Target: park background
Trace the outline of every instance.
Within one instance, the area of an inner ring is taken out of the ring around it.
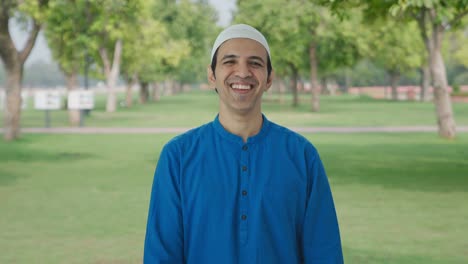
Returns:
[[[468,263],[468,206],[468,109],[466,98],[468,80],[467,1],[403,1],[336,1],[230,1],[228,12],[217,13],[215,7],[226,7],[225,2],[189,1],[119,1],[115,0],[49,1],[29,0],[10,6],[3,1],[1,8],[11,7],[10,29],[25,37],[16,39],[17,54],[27,54],[28,33],[40,29],[50,49],[52,59],[20,60],[20,86],[16,85],[4,57],[15,53],[1,54],[4,68],[0,68],[0,87],[10,95],[18,91],[25,93],[24,101],[12,99],[4,103],[3,133],[14,123],[5,113],[7,109],[18,109],[19,125],[18,133],[0,144],[0,263],[141,263],[150,187],[160,150],[169,139],[181,132],[213,120],[217,112],[217,95],[206,83],[206,67],[212,42],[222,26],[240,22],[252,24],[264,32],[270,42],[277,81],[263,99],[263,111],[270,120],[299,131],[318,148],[327,170],[338,213],[346,263]],[[442,25],[443,33],[440,45],[446,80],[438,83],[434,79],[435,66],[431,64],[431,50],[427,50],[419,21],[423,22],[430,36]],[[33,104],[35,92],[54,89],[64,95],[63,109],[50,111],[50,128],[45,128],[44,111],[35,110]],[[67,91],[83,89],[94,91],[95,107],[89,112],[66,110]],[[457,133],[441,133],[436,91],[444,91],[457,125]],[[0,36],[5,36],[4,27],[0,27]]]

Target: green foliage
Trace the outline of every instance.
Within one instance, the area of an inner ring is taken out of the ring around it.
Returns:
[[[460,26],[461,18],[467,14],[468,10],[468,0],[454,0],[450,1],[430,0],[392,0],[392,5],[389,9],[390,14],[394,16],[401,15],[411,16],[421,10],[425,9],[435,11],[432,13],[433,17],[433,22],[438,25],[441,25],[447,28],[449,27],[454,28]],[[377,2],[373,5],[379,5]]]
[[[98,76],[103,72],[98,68],[102,67],[102,61],[98,53],[99,48],[106,48],[112,51],[117,40],[122,38],[135,26],[140,13],[144,6],[142,0],[131,1],[121,0],[116,1],[112,0],[50,0],[50,10],[47,20],[46,36],[53,55],[54,59],[58,61],[63,71],[69,73],[84,69],[85,63],[90,63],[89,59],[95,63],[94,70],[98,66],[97,72],[92,75]],[[111,55],[110,60],[112,60],[113,52],[107,52]]]
[[[215,10],[205,1],[194,1],[184,0],[180,1],[158,0],[152,9],[153,16],[156,20],[160,21],[167,27],[170,39],[173,39],[175,43],[180,43],[178,47],[173,49],[172,52],[181,54],[179,64],[175,65],[167,63],[164,66],[165,73],[182,82],[186,83],[206,80],[206,66],[210,63],[208,61],[210,50],[216,34],[219,30],[216,24],[217,18]]]
[[[423,56],[425,52],[423,44],[419,35],[417,26],[415,22],[411,23],[404,23],[391,20],[384,20],[375,23],[368,27],[371,33],[371,37],[369,40],[370,46],[369,53],[369,57],[373,59],[376,63],[390,72],[398,73],[398,74],[409,71],[418,67],[422,64]]]
[[[467,69],[468,69],[468,22],[464,29],[459,30],[455,31],[447,32],[443,46],[443,53],[444,57],[448,64],[460,65]],[[466,20],[468,21],[468,17]]]
[[[171,38],[168,28],[163,22],[159,21],[152,17],[151,11],[154,7],[154,3],[144,2],[145,6],[139,16],[137,23],[134,24],[133,28],[126,33],[124,39],[125,47],[123,51],[122,64],[122,72],[128,76],[137,75],[140,81],[149,82],[160,80],[164,78],[163,76],[166,66],[177,67],[180,63],[182,57],[187,56],[189,51],[185,48],[187,44],[187,40],[175,40]]]
[[[12,1],[7,1],[9,2],[13,2],[13,4],[17,3],[17,6],[19,13],[15,14],[19,17],[26,20],[31,19],[35,21],[40,24],[44,22],[46,20],[48,13],[47,14],[49,0],[40,0],[18,1],[14,0]],[[13,13],[11,14],[14,14],[14,10]]]
[[[77,72],[83,68],[90,50],[97,48],[92,45],[93,40],[89,28],[89,24],[92,18],[96,13],[89,1],[79,0],[81,1],[51,1],[49,14],[47,18],[47,25],[45,30],[45,34],[54,59],[58,62],[62,70],[67,73]]]
[[[324,15],[322,15],[322,27],[320,33],[317,37],[318,48],[317,51],[319,59],[319,71],[326,76],[334,72],[339,69],[353,67],[365,54],[369,52],[369,43],[366,38],[369,34],[366,28],[361,25],[361,13],[355,9],[353,10],[349,10],[350,17],[344,21],[339,19],[328,11],[326,13],[328,19],[324,19]]]

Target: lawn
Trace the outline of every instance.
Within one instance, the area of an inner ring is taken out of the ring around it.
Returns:
[[[349,95],[341,96],[321,96],[321,112],[315,113],[310,111],[310,95],[301,95],[301,105],[295,109],[291,105],[291,96],[285,94],[283,102],[280,102],[280,96],[267,94],[264,98],[263,111],[272,120],[287,126],[393,126],[416,125],[436,125],[434,105],[430,102],[396,102]],[[106,127],[193,127],[211,121],[217,112],[217,95],[211,91],[195,91],[174,96],[163,96],[159,102],[145,105],[136,105],[131,108],[120,107],[116,113],[105,113],[105,96],[99,95],[96,99],[96,107],[85,120],[85,126]],[[29,107],[22,112],[22,119],[21,123],[23,127],[44,127],[45,111],[33,110],[31,101]],[[454,103],[453,107],[457,125],[468,125],[468,105],[464,103]],[[64,109],[59,111],[51,111],[51,127],[57,127],[67,126],[67,113]],[[124,95],[119,93],[119,102],[124,101]],[[1,125],[4,120],[0,120]]]
[[[161,146],[174,135],[29,135],[14,143],[0,142],[0,243],[0,263],[141,263],[142,251],[152,174]],[[468,206],[468,134],[462,134],[454,141],[441,140],[434,133],[322,134],[305,134],[318,148],[327,169],[334,195],[339,219],[346,263],[435,263],[468,263]]]

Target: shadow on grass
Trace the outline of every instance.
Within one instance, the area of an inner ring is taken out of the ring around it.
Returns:
[[[54,152],[36,149],[29,147],[30,139],[21,139],[16,142],[8,143],[0,143],[0,186],[12,184],[21,177],[26,177],[26,176],[16,173],[17,169],[21,166],[27,166],[27,164],[34,162],[44,162],[48,163],[63,162],[74,162],[80,160],[94,158],[96,155],[89,153],[69,151],[65,152],[64,151],[58,152]]]
[[[393,145],[383,144],[373,144],[369,145],[350,146],[342,145],[322,145],[322,154],[329,176],[337,184],[367,184],[378,185],[388,188],[402,189],[414,191],[451,192],[455,191],[468,192],[468,151],[464,145],[454,144],[450,146],[437,144],[397,144]],[[333,159],[326,159],[327,155]]]
[[[15,181],[22,177],[26,177],[27,176],[17,174],[10,171],[5,171],[7,170],[0,169],[0,186],[5,186],[13,184]]]
[[[70,161],[74,161],[84,159],[89,159],[95,157],[95,155],[89,153],[77,152],[60,152],[54,153],[31,149],[24,148],[14,149],[9,150],[4,148],[5,149],[0,150],[0,164],[7,162],[42,162]]]

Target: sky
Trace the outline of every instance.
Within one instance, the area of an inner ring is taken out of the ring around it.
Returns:
[[[52,60],[51,53],[48,47],[46,40],[41,32],[31,53],[26,62],[26,64],[30,64],[38,61],[51,62]],[[208,0],[217,10],[219,15],[219,19],[218,24],[222,26],[228,26],[231,20],[231,15],[235,8],[235,0]],[[23,32],[16,26],[10,23],[10,30],[14,41],[17,47],[23,47],[26,40],[27,35]]]

